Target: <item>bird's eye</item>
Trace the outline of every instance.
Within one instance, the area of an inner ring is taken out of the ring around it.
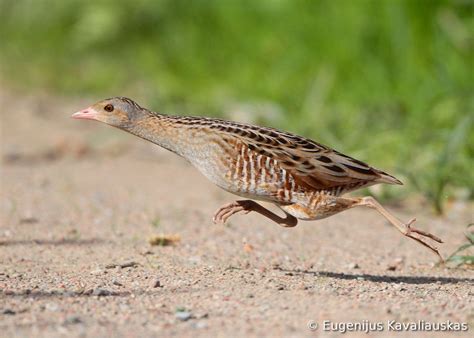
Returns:
[[[111,104],[107,104],[104,108],[104,110],[108,112],[112,112],[114,110],[114,106]]]

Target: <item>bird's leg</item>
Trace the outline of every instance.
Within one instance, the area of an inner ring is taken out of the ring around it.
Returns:
[[[293,227],[297,225],[298,220],[291,215],[287,214],[286,218],[283,218],[270,211],[254,201],[250,200],[240,200],[225,205],[218,209],[215,213],[213,219],[214,223],[225,223],[229,217],[239,212],[244,211],[246,214],[252,211],[254,211],[272,220],[282,226],[287,227]]]
[[[432,234],[415,228],[411,226],[416,220],[415,218],[412,219],[406,224],[402,222],[394,216],[372,197],[368,196],[368,197],[359,198],[357,202],[352,206],[366,206],[372,208],[376,210],[382,215],[404,235],[415,240],[416,241],[427,247],[439,256],[443,262],[443,259],[439,252],[437,248],[425,242],[424,238],[419,238],[422,236],[429,238],[439,243],[444,243],[441,239],[436,236]],[[418,236],[415,234],[422,235]]]

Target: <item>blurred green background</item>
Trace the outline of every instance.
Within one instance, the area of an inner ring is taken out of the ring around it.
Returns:
[[[474,111],[473,80],[473,52],[474,41],[473,0],[434,1],[356,0],[298,1],[283,0],[237,1],[117,0],[113,1],[57,0],[0,0],[0,45],[2,82],[20,90],[44,90],[62,95],[84,95],[102,98],[119,95],[128,96],[155,110],[176,114],[221,116],[273,126],[305,135],[400,176],[411,190],[423,193],[439,212],[450,197],[469,198],[474,197],[474,137],[472,130]],[[382,192],[389,198],[394,193],[389,189]]]

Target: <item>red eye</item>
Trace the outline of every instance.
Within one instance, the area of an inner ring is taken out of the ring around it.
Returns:
[[[114,106],[111,104],[107,104],[104,108],[104,110],[108,112],[112,112],[114,110]]]

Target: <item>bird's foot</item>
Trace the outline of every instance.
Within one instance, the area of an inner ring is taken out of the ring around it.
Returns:
[[[408,237],[411,238],[420,243],[431,250],[438,255],[442,262],[443,261],[444,261],[443,257],[440,254],[437,248],[428,243],[423,240],[425,239],[421,237],[417,235],[419,235],[429,238],[439,243],[443,243],[443,241],[438,237],[432,234],[425,231],[414,228],[412,225],[416,220],[416,218],[412,218],[406,225],[405,223],[405,231],[402,231],[403,234]]]
[[[225,205],[218,209],[215,213],[213,217],[213,222],[217,224],[218,223],[224,224],[228,218],[235,214],[244,211],[247,215],[252,209],[252,204],[251,206],[252,201],[244,200],[246,201],[236,201]]]

